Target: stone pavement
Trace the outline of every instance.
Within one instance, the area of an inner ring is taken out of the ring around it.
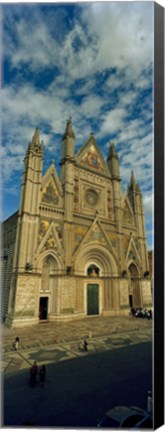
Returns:
[[[6,374],[14,373],[29,368],[33,363],[35,359],[39,366],[44,363],[45,364],[55,363],[61,361],[82,356],[89,355],[93,353],[120,348],[152,340],[152,321],[126,316],[128,317],[99,317],[87,318],[80,320],[64,323],[52,323],[46,322],[35,325],[30,328],[10,329],[2,325],[2,347],[1,370]],[[80,352],[79,347],[82,338],[88,338],[88,352],[84,353]],[[20,339],[19,350],[17,353],[14,349],[14,341],[17,334]]]

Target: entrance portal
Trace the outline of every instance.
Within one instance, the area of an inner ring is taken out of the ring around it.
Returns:
[[[99,285],[97,284],[88,284],[87,287],[87,315],[95,315],[99,314]]]
[[[39,319],[42,320],[47,320],[48,312],[48,297],[40,297],[39,312]]]

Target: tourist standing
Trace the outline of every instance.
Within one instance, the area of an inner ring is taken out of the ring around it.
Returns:
[[[17,336],[15,340],[15,350],[18,351],[19,347],[19,337]]]

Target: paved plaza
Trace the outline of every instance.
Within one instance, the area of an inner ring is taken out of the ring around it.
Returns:
[[[110,317],[98,318],[91,318],[65,323],[41,323],[30,328],[10,329],[3,327],[2,332],[2,345],[3,349],[1,361],[1,371],[4,378],[3,383],[2,396],[4,411],[2,418],[2,426],[8,426],[57,427],[83,428],[96,427],[99,418],[109,409],[117,405],[136,405],[146,409],[147,391],[152,388],[152,322],[144,319],[138,319],[131,317]],[[29,387],[29,371],[35,359],[38,365],[46,364],[46,381],[44,387],[39,387],[38,382],[35,388]],[[84,336],[88,341],[88,352],[79,352],[79,345]],[[14,340],[17,335],[21,338],[18,352],[14,350]]]
[[[40,323],[30,328],[10,329],[3,326],[2,331],[2,350],[1,369],[5,374],[9,374],[29,368],[33,363],[35,359],[39,365],[44,364],[56,363],[60,361],[67,360],[74,358],[78,358],[83,356],[129,346],[145,342],[151,341],[152,337],[152,322],[145,319],[141,319],[130,317],[102,317],[90,318],[64,323]],[[80,352],[79,345],[83,338],[87,338],[88,342],[88,352],[84,353]],[[14,342],[17,335],[20,339],[18,353],[14,348]]]

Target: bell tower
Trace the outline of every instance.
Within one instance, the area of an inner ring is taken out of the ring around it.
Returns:
[[[37,245],[37,231],[39,216],[39,207],[41,190],[42,174],[43,152],[43,143],[40,142],[39,133],[38,129],[36,129],[31,142],[29,143],[24,160],[24,166],[20,201],[20,205],[18,215],[18,225],[14,260],[13,267],[16,268],[21,272],[25,270],[27,265],[33,263],[33,256],[35,248]]]
[[[33,265],[34,255],[37,245],[37,241],[39,217],[39,209],[41,189],[42,175],[43,151],[43,143],[40,142],[39,133],[38,129],[36,129],[31,142],[29,143],[24,160],[24,165],[21,190],[20,205],[18,213],[17,230],[16,240],[14,252],[13,264],[10,287],[10,294],[8,314],[6,320],[7,326],[19,320],[22,312],[22,286],[25,282],[25,278],[28,271],[29,277],[33,271]],[[30,281],[29,283],[29,293],[30,291]]]

